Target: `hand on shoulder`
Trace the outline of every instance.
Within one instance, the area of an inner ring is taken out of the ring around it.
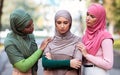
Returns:
[[[43,43],[42,41],[40,48],[39,46],[40,50],[42,50],[43,51],[46,47],[49,42],[53,40],[52,39],[51,37],[47,37],[47,38],[43,40]]]

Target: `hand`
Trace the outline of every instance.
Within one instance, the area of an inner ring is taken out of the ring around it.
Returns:
[[[83,43],[79,42],[77,45],[77,48],[82,52],[83,56],[86,56],[87,54],[86,47]]]
[[[51,54],[49,52],[45,54],[47,56],[44,56],[48,59],[52,59]]]
[[[70,67],[77,69],[80,68],[81,64],[82,65],[81,61],[76,59],[72,59],[71,61],[70,59]]]
[[[40,50],[44,50],[49,42],[53,39],[49,37],[47,38],[41,43]]]

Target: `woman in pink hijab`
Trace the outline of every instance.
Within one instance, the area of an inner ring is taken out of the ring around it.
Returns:
[[[86,22],[87,27],[85,33],[85,34],[82,39],[83,44],[81,43],[80,42],[77,46],[82,53],[84,57],[83,60],[84,58],[83,66],[84,64],[84,70],[83,68],[84,72],[83,70],[84,75],[108,75],[108,70],[112,68],[113,64],[113,39],[110,33],[107,31],[106,26],[106,14],[105,10],[103,6],[99,4],[92,4],[88,9],[87,11]]]

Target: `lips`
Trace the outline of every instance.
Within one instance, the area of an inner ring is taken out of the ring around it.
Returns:
[[[66,30],[61,30],[59,31],[64,32]]]
[[[86,21],[87,24],[90,24],[90,22]]]

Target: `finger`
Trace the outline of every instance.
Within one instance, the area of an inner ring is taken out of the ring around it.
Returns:
[[[80,44],[77,45],[78,48],[82,48],[82,45]]]
[[[50,42],[50,38],[47,38],[43,41],[46,43]]]
[[[47,41],[48,41],[52,38],[49,37],[47,37]]]
[[[77,68],[80,68],[80,65],[78,65]]]
[[[75,68],[76,69],[78,69],[76,65]]]
[[[84,47],[86,46],[82,43],[80,43],[79,42],[78,47]]]
[[[81,67],[77,65],[76,68],[77,69],[79,69]]]
[[[48,37],[48,39],[50,42],[53,38],[52,37]]]

